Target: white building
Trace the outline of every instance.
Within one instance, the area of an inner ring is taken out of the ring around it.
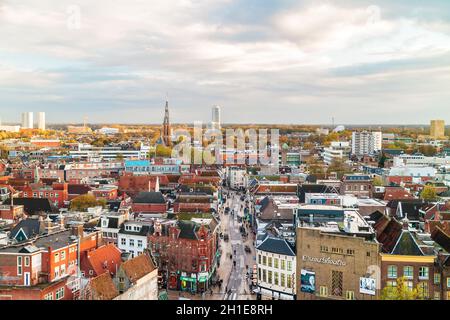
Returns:
[[[22,128],[27,129],[33,129],[34,125],[33,114],[33,112],[26,112],[22,113]]]
[[[102,215],[100,219],[99,226],[102,233],[102,237],[105,243],[113,243],[117,245],[118,241],[118,236],[120,229],[124,222],[129,219],[129,214],[127,210],[119,210],[119,212],[114,212]]]
[[[148,242],[147,237],[150,231],[150,227],[149,223],[138,221],[126,221],[122,226],[118,234],[118,248],[123,252],[128,252],[134,257],[142,254],[147,247]]]
[[[228,186],[232,189],[236,189],[245,188],[247,187],[248,179],[248,175],[245,169],[237,167],[227,167],[227,180]]]
[[[101,134],[106,135],[114,135],[119,133],[119,129],[117,128],[112,128],[104,127],[100,129],[97,131]]]
[[[150,148],[142,144],[140,150],[123,150],[119,147],[95,147],[91,145],[87,144],[78,144],[77,150],[69,152],[70,156],[77,158],[83,159],[87,160],[95,158],[99,158],[107,160],[116,159],[119,157],[123,157],[125,159],[145,159],[149,157]]]
[[[39,112],[38,115],[38,129],[41,130],[46,130],[46,123],[45,116],[45,112]]]
[[[220,106],[214,106],[212,109],[212,115],[211,128],[220,130],[221,128],[221,110]]]
[[[332,141],[330,147],[324,148],[323,156],[325,164],[330,164],[335,160],[341,160],[348,159],[351,150],[350,143],[348,142],[344,142],[334,141],[333,143]]]
[[[270,299],[289,300],[295,300],[296,292],[296,254],[292,246],[286,240],[272,237],[268,237],[256,248],[257,264],[257,287],[256,292],[260,294],[262,298]]]
[[[19,126],[11,126],[1,125],[0,127],[0,131],[13,132],[19,132],[21,127]]]
[[[363,131],[359,132],[355,131],[352,134],[352,154],[359,156],[370,154],[380,151],[382,148],[382,132],[375,132]]]
[[[450,165],[450,156],[440,157],[427,157],[423,155],[419,154],[412,154],[414,155],[406,154],[402,154],[402,155],[395,157],[392,164],[396,167],[405,166],[425,167],[429,166],[433,167]]]

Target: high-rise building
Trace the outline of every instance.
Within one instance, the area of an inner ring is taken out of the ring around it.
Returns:
[[[39,112],[38,115],[38,129],[42,130],[46,130],[46,129],[45,112]]]
[[[221,110],[220,106],[214,106],[212,109],[212,116],[211,127],[214,129],[216,129],[220,130],[221,128]]]
[[[356,131],[352,133],[352,154],[359,156],[371,154],[380,151],[382,148],[382,132],[374,132],[366,131],[356,132]]]
[[[22,113],[22,128],[29,129],[33,129],[34,125],[33,116],[33,112],[26,112]]]
[[[436,140],[445,138],[445,121],[443,120],[431,120],[430,127],[430,136],[434,139]]]
[[[170,146],[171,144],[171,131],[169,117],[169,110],[168,101],[166,101],[165,109],[165,113],[163,125],[163,133],[162,135],[163,141],[166,146]]]

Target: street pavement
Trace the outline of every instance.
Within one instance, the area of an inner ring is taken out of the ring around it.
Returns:
[[[243,218],[243,203],[240,199],[240,194],[233,193],[227,201],[227,205],[231,208],[232,213],[225,215],[222,221],[226,225],[228,219],[228,228],[230,250],[230,254],[232,254],[232,261],[231,269],[226,288],[229,292],[225,292],[224,299],[227,300],[251,300],[255,299],[255,295],[251,295],[249,285],[251,277],[250,278],[246,277],[248,271],[252,270],[255,256],[253,242],[253,236],[250,231],[246,231],[249,235],[248,239],[243,239],[239,229],[242,224],[238,222],[238,217]],[[251,249],[251,253],[246,253],[244,249],[246,245]]]
[[[192,294],[188,292],[168,291],[169,300],[183,299],[198,300],[256,300],[256,295],[251,295],[249,284],[251,280],[246,278],[247,271],[252,270],[255,260],[254,236],[252,232],[247,228],[248,238],[244,240],[239,230],[240,224],[236,216],[243,217],[243,210],[240,209],[244,202],[240,200],[240,194],[233,194],[230,190],[230,197],[228,197],[226,202],[219,211],[221,232],[229,235],[229,241],[227,242],[221,237],[219,247],[221,251],[220,265],[217,269],[217,277],[223,280],[223,285],[214,287],[203,295],[199,294]],[[235,211],[234,215],[223,213],[226,206]],[[245,253],[245,245],[249,246],[251,253]],[[224,195],[229,190],[224,189]],[[236,260],[236,267],[232,262]],[[248,265],[249,270],[245,269]],[[232,254],[232,259],[229,258]]]

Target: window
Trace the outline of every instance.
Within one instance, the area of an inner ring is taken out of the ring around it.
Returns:
[[[270,257],[268,257],[268,267],[272,267],[272,258]]]
[[[60,273],[59,272],[59,266],[57,266],[56,268],[55,266],[54,274],[54,278],[58,278]]]
[[[397,279],[397,266],[393,265],[389,265],[388,268],[388,278],[393,279]]]
[[[346,291],[346,300],[354,300],[355,298],[355,296],[354,291]]]
[[[450,288],[450,277],[447,277],[446,280],[447,284],[447,288]]]
[[[31,266],[30,265],[30,258],[29,256],[25,256],[24,261],[24,265],[27,267]]]
[[[287,288],[292,288],[292,279],[290,275],[287,275]]]
[[[274,285],[279,285],[279,276],[278,272],[274,272]]]
[[[267,264],[267,257],[265,256],[263,256],[263,265],[266,266]]]
[[[326,246],[321,246],[321,250],[320,248],[321,252],[328,252],[328,247]]]
[[[440,293],[441,292],[436,291],[434,293],[434,300],[440,300],[440,296],[441,298]]]
[[[281,268],[282,270],[286,270],[286,261],[283,259],[281,259]]]
[[[261,264],[262,263],[262,259],[261,254],[258,254],[258,264]]]
[[[429,268],[427,267],[421,266],[419,269],[419,279],[424,280],[430,279],[429,278]]]
[[[56,300],[62,300],[60,299],[64,298],[64,287],[61,288],[56,291]]]
[[[324,286],[320,286],[319,293],[320,296],[323,297],[327,297],[328,295],[328,287]]]
[[[261,268],[258,268],[258,280],[261,281],[262,281],[262,275]]]
[[[65,250],[64,252],[63,250],[61,253],[61,260],[65,260],[66,254]]]
[[[272,271],[269,270],[268,273],[268,281],[267,282],[271,284],[273,283],[272,280],[272,275],[273,275]]]
[[[366,253],[367,258],[368,257],[372,256],[371,255],[371,254],[368,250]]]
[[[121,238],[121,245],[124,245],[125,247],[126,243],[126,239],[125,238]]]
[[[281,273],[280,276],[280,283],[281,287],[285,287],[286,285],[286,275],[283,273]]]
[[[60,270],[61,276],[65,275],[66,272],[65,267],[66,267],[64,264],[60,266]]]
[[[287,261],[287,271],[290,271],[288,272],[292,271],[292,261]]]
[[[413,279],[413,272],[414,270],[412,266],[405,266],[404,269],[404,277],[406,277],[408,279]]]
[[[355,254],[355,250],[351,249],[347,249],[346,251],[347,255],[354,255]]]
[[[408,287],[408,289],[412,291],[413,289],[413,281],[407,281],[405,282],[407,287]]]
[[[134,239],[129,239],[129,246],[134,247]]]
[[[267,272],[264,268],[263,271],[263,282],[267,282]]]
[[[142,248],[143,246],[143,241],[142,240],[138,240],[138,248]]]
[[[17,275],[22,275],[23,270],[22,267],[22,256],[18,256],[17,259]]]
[[[434,276],[434,284],[440,284],[441,280],[441,275],[437,273],[435,273]]]
[[[278,258],[274,258],[274,268],[278,269],[279,267],[279,259]]]
[[[429,297],[428,282],[420,282],[418,286],[419,296],[424,299],[427,299]]]
[[[447,300],[450,300],[450,291],[447,291]]]
[[[53,293],[47,293],[46,295],[45,293],[44,300],[53,300]]]
[[[54,256],[54,262],[59,262],[60,258],[59,260],[59,253],[55,253]]]
[[[387,281],[386,284],[387,287],[392,288],[397,287],[397,281]]]
[[[343,294],[343,272],[333,270],[332,273],[332,295],[337,296],[342,296]]]

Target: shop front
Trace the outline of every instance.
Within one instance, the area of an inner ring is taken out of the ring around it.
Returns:
[[[183,272],[180,277],[180,287],[181,291],[186,292],[197,293],[197,274],[191,273],[193,274],[188,274],[184,272]]]

